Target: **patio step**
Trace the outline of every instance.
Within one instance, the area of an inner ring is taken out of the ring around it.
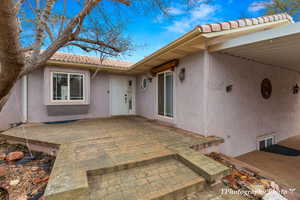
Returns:
[[[181,160],[184,163],[196,172],[206,179],[207,182],[212,183],[219,181],[221,178],[229,174],[230,170],[229,168],[214,160],[208,157],[201,153],[197,152],[193,150],[188,150],[183,152],[179,152],[177,155],[177,159]]]
[[[131,168],[100,175],[89,175],[88,180],[90,191],[90,200],[111,199],[141,199],[145,200],[174,199],[181,199],[188,194],[198,191],[202,191],[206,183],[204,178],[202,177],[180,161],[173,157],[169,157],[155,162],[149,163]]]
[[[180,185],[179,186],[157,192],[151,193],[150,192],[149,197],[146,197],[145,200],[156,200],[165,199],[180,200],[189,195],[196,192],[202,192],[206,184],[205,183],[205,179],[201,178],[203,177],[199,177],[197,178],[196,178]]]

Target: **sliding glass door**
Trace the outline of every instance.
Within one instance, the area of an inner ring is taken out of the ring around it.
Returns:
[[[173,106],[174,87],[173,78],[173,72],[169,71],[167,71],[158,74],[158,114],[164,116],[169,117],[173,117],[174,115]]]

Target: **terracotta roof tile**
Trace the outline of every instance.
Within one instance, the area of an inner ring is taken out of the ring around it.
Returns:
[[[231,26],[231,29],[235,29],[239,27],[239,25],[237,21],[231,21],[229,22]]]
[[[222,30],[230,30],[231,27],[229,22],[224,22],[220,23],[220,24],[222,28]]]
[[[250,26],[253,25],[253,20],[251,19],[246,19],[244,20],[246,25],[246,26]]]
[[[210,24],[202,25],[198,26],[201,30],[203,33],[218,32],[226,30],[233,29],[260,24],[268,23],[277,21],[288,20],[291,22],[293,22],[293,18],[289,15],[285,13],[281,14],[280,14],[265,16],[255,18],[251,18],[236,20],[227,22],[223,22],[218,24]],[[226,24],[226,23],[230,25],[230,29]]]
[[[93,56],[89,56],[74,54],[69,53],[57,52],[50,58],[50,61],[59,61],[69,63],[80,64],[95,65],[101,67],[123,68],[128,68],[133,65],[133,63],[125,61],[109,59],[104,59],[103,61],[98,57]]]
[[[259,20],[256,18],[252,18],[252,21],[253,25],[258,25],[259,24]]]
[[[222,31],[221,25],[219,24],[211,24],[211,28],[213,32]]]
[[[71,64],[75,64],[92,65],[101,68],[101,67],[124,70],[129,69],[135,64],[130,62],[125,61],[109,59],[104,59],[103,61],[98,57],[73,54],[69,53],[57,52],[51,57],[50,61],[54,61],[63,62]],[[278,21],[288,20],[293,23],[293,19],[290,15],[286,14],[279,14],[275,15],[265,16],[254,18],[243,19],[226,22],[217,23],[202,25],[198,26],[198,27],[202,33],[219,32],[228,30],[233,29],[238,29],[238,28],[251,26]]]

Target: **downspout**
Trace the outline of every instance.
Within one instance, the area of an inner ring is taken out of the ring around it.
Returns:
[[[28,76],[26,75],[25,74],[22,78],[22,122],[25,123],[28,121]]]

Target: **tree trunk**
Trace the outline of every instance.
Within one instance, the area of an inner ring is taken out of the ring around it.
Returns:
[[[7,100],[10,92],[18,78],[19,74],[24,66],[24,56],[20,49],[19,38],[19,28],[16,13],[14,6],[13,0],[2,0],[0,8],[0,103],[0,111],[1,111]]]

